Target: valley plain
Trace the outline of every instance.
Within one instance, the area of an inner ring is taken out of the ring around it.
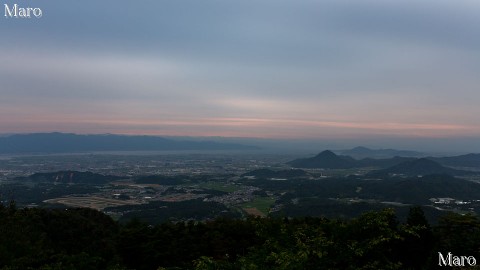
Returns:
[[[395,208],[400,217],[405,217],[410,206],[423,206],[430,221],[435,222],[440,215],[447,211],[463,214],[470,213],[476,215],[480,212],[480,155],[473,154],[450,157],[417,157],[353,158],[326,150],[313,157],[301,158],[292,154],[232,153],[218,152],[198,153],[128,154],[86,154],[19,156],[0,159],[1,195],[3,201],[14,200],[22,207],[45,207],[50,208],[73,207],[85,207],[103,211],[115,219],[125,222],[135,217],[154,224],[166,221],[210,220],[220,216],[241,218],[249,215],[279,217],[300,217],[307,216],[337,218],[352,218],[366,211],[387,208]]]

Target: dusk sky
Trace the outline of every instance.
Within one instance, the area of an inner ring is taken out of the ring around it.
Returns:
[[[2,5],[42,8],[43,17],[26,19],[1,17],[0,25],[0,133],[63,132],[97,134],[101,133],[306,139],[401,138],[480,138],[480,0],[387,1],[238,0],[102,1],[43,0],[21,1],[3,0]]]

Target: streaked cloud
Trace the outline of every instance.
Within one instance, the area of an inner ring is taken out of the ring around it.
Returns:
[[[477,88],[480,84],[480,3],[471,0],[451,1],[337,1],[250,0],[242,1],[112,1],[60,1],[47,0],[34,3],[45,10],[43,19],[25,21],[1,19],[0,30],[4,37],[0,41],[0,132],[62,131],[84,133],[134,133],[168,135],[234,136],[292,138],[327,138],[369,136],[437,137],[480,136],[480,92]]]

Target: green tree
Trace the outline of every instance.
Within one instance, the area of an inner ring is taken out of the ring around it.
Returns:
[[[480,259],[480,222],[477,217],[469,214],[465,215],[450,213],[440,218],[439,225],[435,228],[434,232],[436,240],[437,240],[435,250],[442,253],[451,252],[456,255],[460,255],[473,256]]]
[[[433,239],[433,233],[421,207],[420,206],[416,206],[410,208],[406,223],[402,228],[402,234],[403,240],[400,244],[400,248],[398,253],[399,257],[403,264],[403,268],[408,269],[426,269],[429,259],[432,255]]]

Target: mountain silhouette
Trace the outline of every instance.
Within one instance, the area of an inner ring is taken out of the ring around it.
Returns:
[[[419,152],[413,151],[402,150],[388,149],[371,149],[363,146],[359,146],[352,149],[346,150],[336,151],[340,154],[350,156],[357,159],[368,158],[382,158],[384,159],[398,156],[405,157],[420,157],[425,155]]]
[[[339,156],[329,150],[326,150],[311,158],[296,159],[287,163],[293,167],[300,168],[316,168],[337,169],[344,169],[356,167],[356,163],[354,159],[350,157],[346,156]]]
[[[445,166],[460,167],[473,167],[480,168],[480,154],[478,154],[470,153],[470,154],[448,157],[440,157],[436,158],[434,157],[430,157],[428,158],[439,163]]]
[[[356,161],[357,167],[373,167],[384,168],[388,168],[407,161],[411,161],[416,159],[417,158],[405,157],[399,157],[397,156],[392,158],[378,159],[370,158],[366,158],[359,160]]]

